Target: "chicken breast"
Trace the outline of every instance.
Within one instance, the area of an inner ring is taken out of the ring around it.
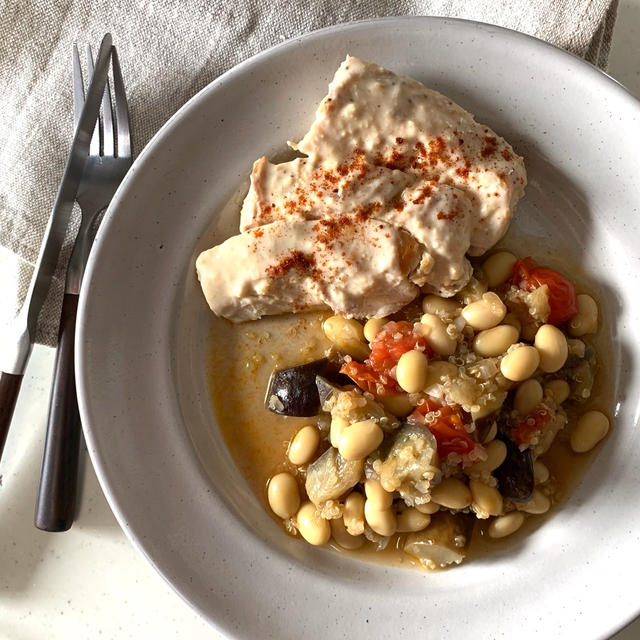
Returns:
[[[320,308],[327,306],[348,317],[367,315],[387,315],[400,309],[416,296],[418,289],[407,277],[419,259],[418,246],[411,236],[384,222],[343,215],[334,219],[278,221],[255,228],[230,238],[223,243],[200,254],[196,262],[196,270],[206,299],[214,313],[235,322],[257,319],[262,316]]]
[[[405,187],[415,181],[415,177],[403,172],[366,163],[362,154],[356,154],[334,170],[328,170],[322,164],[314,165],[308,158],[298,158],[289,162],[272,165],[264,156],[254,163],[251,175],[251,185],[242,207],[240,225],[242,231],[278,220],[293,219],[317,219],[324,216],[339,216],[348,211],[359,211],[363,216],[379,210],[388,210],[391,204],[397,201]]]
[[[506,232],[514,207],[524,193],[526,174],[523,161],[506,141],[486,126],[476,122],[471,114],[442,94],[427,88],[415,79],[397,75],[377,65],[348,56],[336,72],[325,97],[320,104],[311,128],[295,148],[309,157],[313,163],[320,162],[329,169],[337,167],[357,149],[370,163],[419,176],[428,181],[455,186],[466,192],[474,203],[474,218],[471,230],[469,253],[478,256],[494,245]]]
[[[451,100],[413,80],[350,56],[338,68],[307,135],[294,147],[307,156],[276,165],[263,157],[254,162],[250,188],[241,211],[239,235],[199,256],[196,267],[206,297],[214,312],[233,321],[256,319],[260,316],[327,306],[348,317],[386,316],[408,303],[420,290],[450,297],[466,286],[472,271],[466,255],[480,255],[496,243],[506,231],[515,205],[522,195],[526,181],[523,162],[509,144]]]

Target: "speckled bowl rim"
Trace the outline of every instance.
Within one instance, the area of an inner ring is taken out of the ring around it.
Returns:
[[[96,387],[105,381],[95,374],[95,361],[91,345],[100,340],[100,336],[94,335],[90,311],[95,300],[103,294],[91,284],[103,261],[108,261],[110,228],[118,215],[122,199],[126,197],[131,183],[135,180],[138,169],[144,165],[152,152],[162,145],[166,134],[188,117],[196,105],[224,87],[227,81],[248,72],[256,65],[272,58],[294,54],[301,47],[309,47],[331,34],[340,33],[362,36],[367,30],[383,24],[400,29],[405,25],[420,23],[426,28],[454,28],[466,36],[482,38],[488,30],[513,46],[547,54],[552,51],[557,64],[565,65],[569,72],[580,72],[586,80],[604,92],[617,93],[617,100],[635,100],[615,80],[575,56],[529,36],[491,25],[470,21],[442,18],[413,17],[385,18],[345,24],[320,30],[278,45],[249,59],[225,73],[196,95],[171,117],[150,142],[135,162],[113,200],[104,221],[87,269],[86,281],[90,284],[83,289],[80,302],[76,343],[76,364],[79,404],[88,448],[99,480],[114,514],[130,540],[172,588],[207,620],[226,633],[246,634],[246,629],[234,630],[222,612],[197,602],[197,587],[191,586],[184,576],[172,575],[170,563],[159,557],[158,544],[162,545],[162,539],[150,540],[139,536],[137,532],[136,515],[122,509],[114,490],[120,479],[107,472],[108,452],[104,451],[100,441],[100,416],[95,413],[95,394],[103,390]],[[624,619],[614,620],[596,632],[601,635],[613,633],[637,615],[639,607],[629,611]],[[443,637],[469,630],[467,619],[464,625],[443,629]],[[640,114],[640,103],[635,106]]]

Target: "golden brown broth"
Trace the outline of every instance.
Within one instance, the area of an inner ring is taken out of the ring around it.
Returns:
[[[268,382],[273,369],[296,365],[322,357],[329,344],[322,335],[321,322],[330,314],[317,312],[288,316],[267,317],[251,323],[235,324],[219,318],[213,318],[211,335],[210,385],[214,409],[219,421],[224,438],[235,461],[239,466],[253,491],[259,496],[267,509],[265,486],[269,478],[286,466],[286,450],[288,442],[298,429],[306,424],[315,423],[315,418],[296,418],[277,415],[265,409],[264,402]]]
[[[267,317],[251,323],[235,324],[212,316],[210,368],[210,386],[213,405],[224,437],[232,456],[244,475],[249,485],[272,516],[266,497],[266,486],[269,478],[279,471],[286,470],[296,474],[295,468],[287,462],[286,452],[289,441],[303,425],[316,423],[316,418],[297,418],[280,416],[265,409],[264,402],[269,378],[274,368],[293,366],[322,357],[330,345],[323,335],[320,324],[331,312],[315,312],[303,314]],[[610,405],[610,390],[602,382],[611,379],[606,364],[599,360],[599,368],[591,400],[577,408],[566,407],[570,418],[569,424],[558,436],[549,451],[540,458],[549,468],[554,489],[551,513],[541,516],[529,516],[521,530],[505,539],[493,540],[486,535],[487,521],[477,520],[469,556],[478,557],[505,543],[516,544],[519,539],[529,534],[558,508],[580,481],[599,447],[587,454],[574,454],[568,444],[572,414],[581,413],[586,407],[606,410]],[[330,546],[335,550],[367,560],[400,566],[420,567],[418,561],[401,551],[406,535],[396,534],[384,552],[376,552],[373,544],[367,543],[358,551],[346,551],[331,541]],[[601,327],[597,337],[588,336],[584,339],[595,346],[598,354],[611,353],[605,328]]]

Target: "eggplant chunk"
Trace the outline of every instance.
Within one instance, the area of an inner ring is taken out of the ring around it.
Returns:
[[[325,374],[329,359],[324,358],[319,360],[296,366],[273,371],[269,384],[265,400],[266,408],[280,415],[307,417],[317,415],[320,410],[320,401],[316,384],[316,376]]]
[[[321,408],[321,401],[316,383],[316,377],[321,376],[339,384],[348,384],[352,382],[349,378],[339,373],[339,364],[335,361],[328,358],[323,358],[308,363],[274,371],[269,383],[265,400],[265,405],[267,409],[281,415],[301,417],[308,417],[317,415]]]
[[[530,450],[521,451],[516,444],[503,434],[499,433],[496,437],[505,443],[507,452],[504,462],[494,471],[494,475],[497,479],[500,492],[503,496],[516,502],[527,502],[533,494],[534,486],[533,463]]]
[[[323,377],[317,374],[315,381],[321,408],[322,406],[336,394],[342,390],[339,387],[333,384]]]
[[[404,551],[418,560],[427,569],[443,568],[451,564],[460,564],[466,556],[476,519],[473,514],[465,513],[459,513],[453,514],[447,511],[439,511],[431,516],[431,524],[425,529],[408,536],[404,546]]]
[[[331,447],[308,467],[305,486],[307,494],[313,503],[320,508],[329,500],[335,500],[358,483],[362,477],[364,464],[362,460],[348,461],[343,458],[335,447]]]
[[[397,491],[409,507],[429,502],[431,488],[440,481],[441,473],[438,463],[437,444],[434,435],[423,425],[406,423],[393,433],[387,437],[378,453],[372,455],[367,463],[386,491],[390,492]]]

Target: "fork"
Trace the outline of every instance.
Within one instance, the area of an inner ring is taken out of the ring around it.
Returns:
[[[69,262],[62,307],[57,349],[47,423],[47,432],[34,521],[37,528],[47,531],[64,531],[70,528],[75,515],[81,426],[76,396],[74,358],[74,341],[78,300],[84,271],[91,247],[104,213],[119,185],[132,163],[128,107],[116,48],[112,47],[112,68],[114,104],[112,109],[109,82],[106,86],[102,104],[102,116],[93,133],[89,152],[76,198],[81,211],[81,222]],[[75,43],[72,51],[74,126],[77,126],[84,101],[83,79],[78,49]],[[88,77],[93,73],[93,57],[88,44],[86,50]]]

